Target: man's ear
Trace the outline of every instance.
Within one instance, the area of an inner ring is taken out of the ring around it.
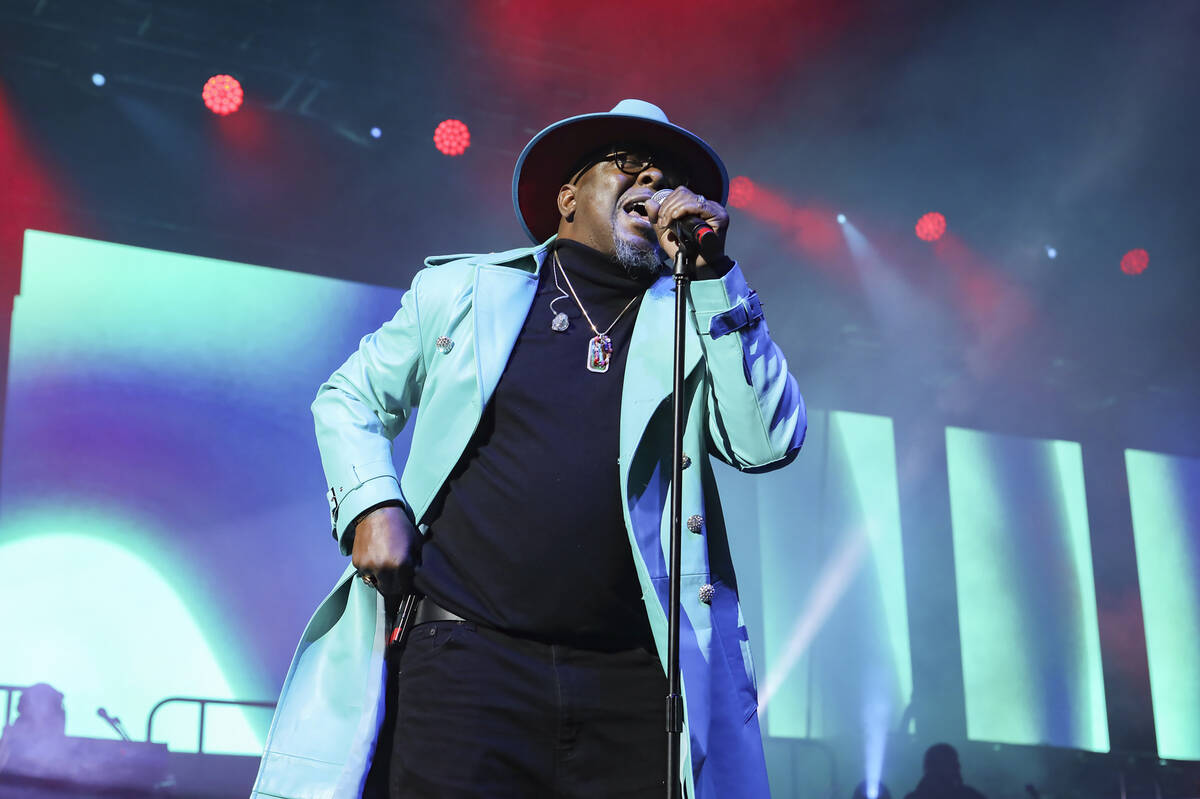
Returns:
[[[576,187],[571,184],[565,184],[560,187],[557,197],[557,206],[561,217],[568,222],[572,222],[574,217],[577,201]]]

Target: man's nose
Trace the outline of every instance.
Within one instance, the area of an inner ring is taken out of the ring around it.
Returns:
[[[638,185],[646,186],[656,190],[660,188],[667,188],[665,177],[660,169],[652,163],[639,173],[637,180]]]

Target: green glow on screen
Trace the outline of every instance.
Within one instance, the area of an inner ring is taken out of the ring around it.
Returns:
[[[1075,442],[1021,438],[948,427],[946,434],[950,498],[968,735],[975,740],[1032,745],[1052,745],[1104,752],[1110,750],[1081,449]]]
[[[112,739],[116,734],[95,714],[98,706],[121,718],[133,738],[144,738],[147,713],[168,695],[260,700],[274,697],[296,639],[283,627],[300,624],[343,565],[328,537],[327,509],[308,407],[316,388],[388,304],[378,289],[322,277],[26,230],[19,295],[15,299],[5,416],[0,535],[0,684],[47,682],[66,695],[68,734]],[[271,711],[213,706],[206,712],[205,751],[260,754]],[[167,705],[155,717],[155,738],[183,752],[196,750],[197,706]],[[288,586],[244,576],[286,548],[290,556]]]
[[[1200,760],[1200,579],[1200,471],[1200,459],[1173,456],[1126,449],[1126,462],[1159,757],[1186,760]]]
[[[161,382],[178,379],[216,396],[235,392],[241,397],[273,397],[295,380],[298,393],[312,395],[311,377],[302,370],[278,368],[281,364],[310,362],[312,352],[327,348],[329,339],[345,338],[345,327],[357,323],[352,314],[333,311],[358,288],[322,277],[189,255],[166,252],[30,230],[25,233],[21,290],[14,302],[14,325],[11,347],[18,369],[44,380],[59,372],[76,380],[110,380],[112,375],[154,370]]]
[[[126,546],[130,536],[124,523],[73,516],[57,509],[18,521],[7,519],[0,529],[0,585],[0,640],[21,643],[20,649],[8,648],[0,657],[0,670],[9,684],[48,683],[64,694],[68,736],[114,738],[112,729],[96,715],[99,707],[121,718],[132,739],[144,739],[148,712],[160,699],[176,695],[216,698],[236,697],[222,666],[222,640],[206,640],[172,569],[151,552]],[[260,755],[271,712],[258,709],[210,708],[206,717],[205,752]],[[197,706],[169,705],[156,714],[153,738],[174,750],[195,751],[197,744]]]
[[[824,737],[850,733],[881,738],[885,731],[894,727],[912,695],[912,676],[892,419],[866,414],[809,410],[809,436],[803,457],[784,470],[754,477],[759,501],[760,535],[766,667],[759,687],[769,734],[775,737]]]

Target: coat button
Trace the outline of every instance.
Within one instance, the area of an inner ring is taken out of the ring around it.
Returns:
[[[683,454],[682,459],[682,468],[686,469],[690,466],[692,462],[690,458],[687,454]]]
[[[445,335],[437,337],[435,344],[439,352],[443,354],[447,354],[454,348],[454,341]]]
[[[711,584],[704,584],[699,588],[698,595],[700,602],[710,605],[715,595],[715,587]]]
[[[686,523],[687,527],[690,532],[698,534],[702,532],[704,524],[703,515],[695,514],[688,518]]]

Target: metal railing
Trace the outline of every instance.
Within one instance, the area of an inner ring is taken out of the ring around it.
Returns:
[[[178,702],[192,703],[200,705],[198,724],[197,754],[203,754],[206,709],[209,704],[242,706],[247,707],[276,708],[276,702],[214,699],[210,698],[177,696],[165,698],[156,704],[149,713],[146,728],[146,741],[150,742],[152,738],[152,729],[155,715],[160,708],[166,704]]]
[[[0,730],[9,725],[11,718],[14,694],[24,691],[31,686],[4,685],[0,685],[0,691],[5,692],[5,711],[2,724],[0,724]]]

